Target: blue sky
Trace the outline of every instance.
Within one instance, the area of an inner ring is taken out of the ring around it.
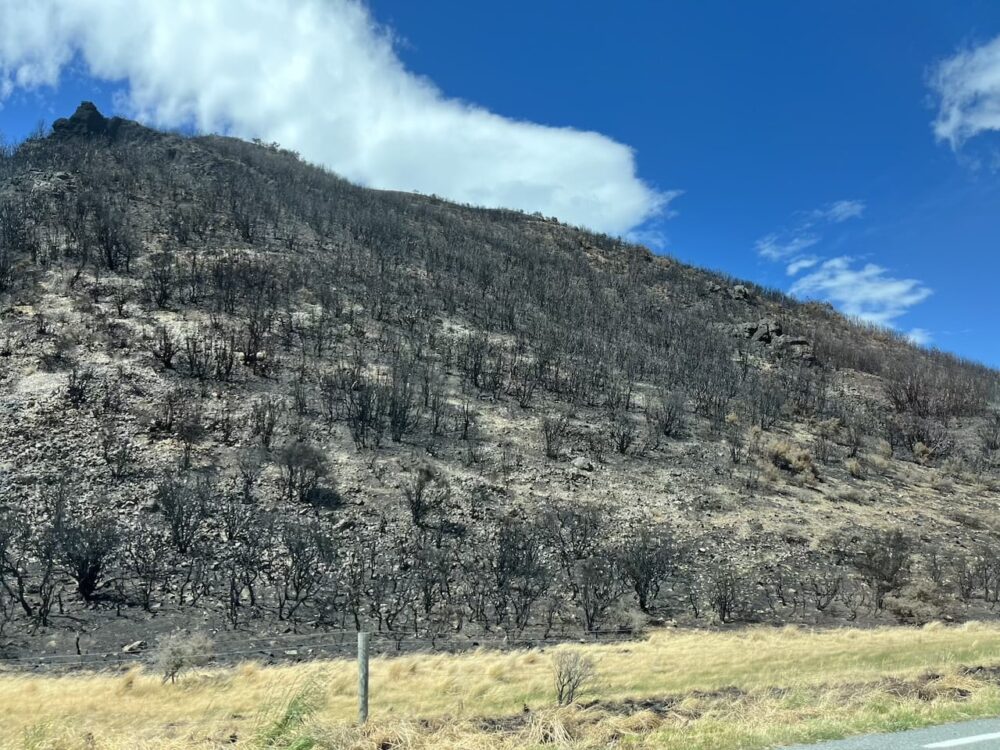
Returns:
[[[185,20],[184,12],[145,13],[146,32],[131,39],[106,2],[45,0],[57,15],[39,19],[0,0],[0,27],[19,30],[0,35],[1,94],[0,131],[19,138],[40,118],[62,116],[82,98],[155,124],[218,129],[281,141],[363,183],[433,192],[475,203],[516,205],[641,238],[678,258],[809,297],[827,298],[841,309],[897,328],[945,349],[1000,366],[996,281],[1000,273],[1000,51],[989,46],[1000,34],[1000,4],[993,2],[621,2],[509,2],[502,4],[371,0],[365,8],[343,0],[273,0],[278,17],[240,11],[241,0],[220,0],[218,12]],[[265,47],[275,40],[266,75],[243,81],[242,47]],[[198,47],[222,35],[227,55],[215,58]]]

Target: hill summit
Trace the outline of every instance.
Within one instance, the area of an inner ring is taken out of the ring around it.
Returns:
[[[81,137],[104,137],[113,140],[130,135],[134,136],[151,132],[146,128],[133,121],[115,117],[110,119],[103,116],[92,102],[86,101],[81,103],[77,109],[71,117],[58,119],[52,123],[52,137],[58,139]]]

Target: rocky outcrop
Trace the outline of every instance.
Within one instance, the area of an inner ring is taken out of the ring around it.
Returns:
[[[772,317],[766,317],[753,322],[749,322],[738,324],[733,327],[733,333],[736,337],[749,339],[756,343],[769,346],[781,355],[804,360],[810,363],[816,361],[811,344],[807,339],[785,334],[781,321]]]
[[[783,332],[783,327],[780,321],[772,317],[768,317],[754,321],[738,324],[733,329],[735,335],[765,344],[770,343],[775,339],[782,336]]]
[[[811,343],[805,338],[789,336],[783,336],[775,342],[780,353],[791,358],[800,359],[811,364],[816,362],[816,358]]]
[[[728,287],[724,286],[716,281],[710,281],[705,286],[705,293],[711,295],[720,294],[724,294],[733,300],[746,302],[752,304],[755,302],[753,293],[748,285],[738,284]]]
[[[135,122],[118,117],[108,118],[104,117],[92,102],[86,101],[81,103],[77,109],[71,117],[57,119],[52,126],[52,135],[58,139],[87,138],[107,138],[111,140],[148,135],[151,131]]]
[[[748,286],[737,284],[730,288],[729,294],[732,299],[737,300],[750,301],[752,298],[752,294]]]

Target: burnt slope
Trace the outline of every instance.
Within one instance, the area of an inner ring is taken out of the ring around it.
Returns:
[[[909,619],[976,614],[995,594],[989,565],[996,542],[997,373],[845,319],[825,305],[809,304],[538,216],[455,205],[432,197],[359,188],[274,146],[214,136],[188,138],[102,115],[86,104],[44,138],[26,142],[0,159],[0,384],[0,489],[5,509],[0,528],[0,600],[14,648],[33,649],[28,632],[47,633],[53,643],[82,626],[96,645],[179,627],[240,629],[376,627],[416,632],[604,628],[637,621],[640,611],[691,621]]]

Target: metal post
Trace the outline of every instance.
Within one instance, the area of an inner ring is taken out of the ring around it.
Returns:
[[[369,632],[359,631],[357,635],[358,675],[358,721],[360,725],[366,724],[368,717],[369,691]]]

